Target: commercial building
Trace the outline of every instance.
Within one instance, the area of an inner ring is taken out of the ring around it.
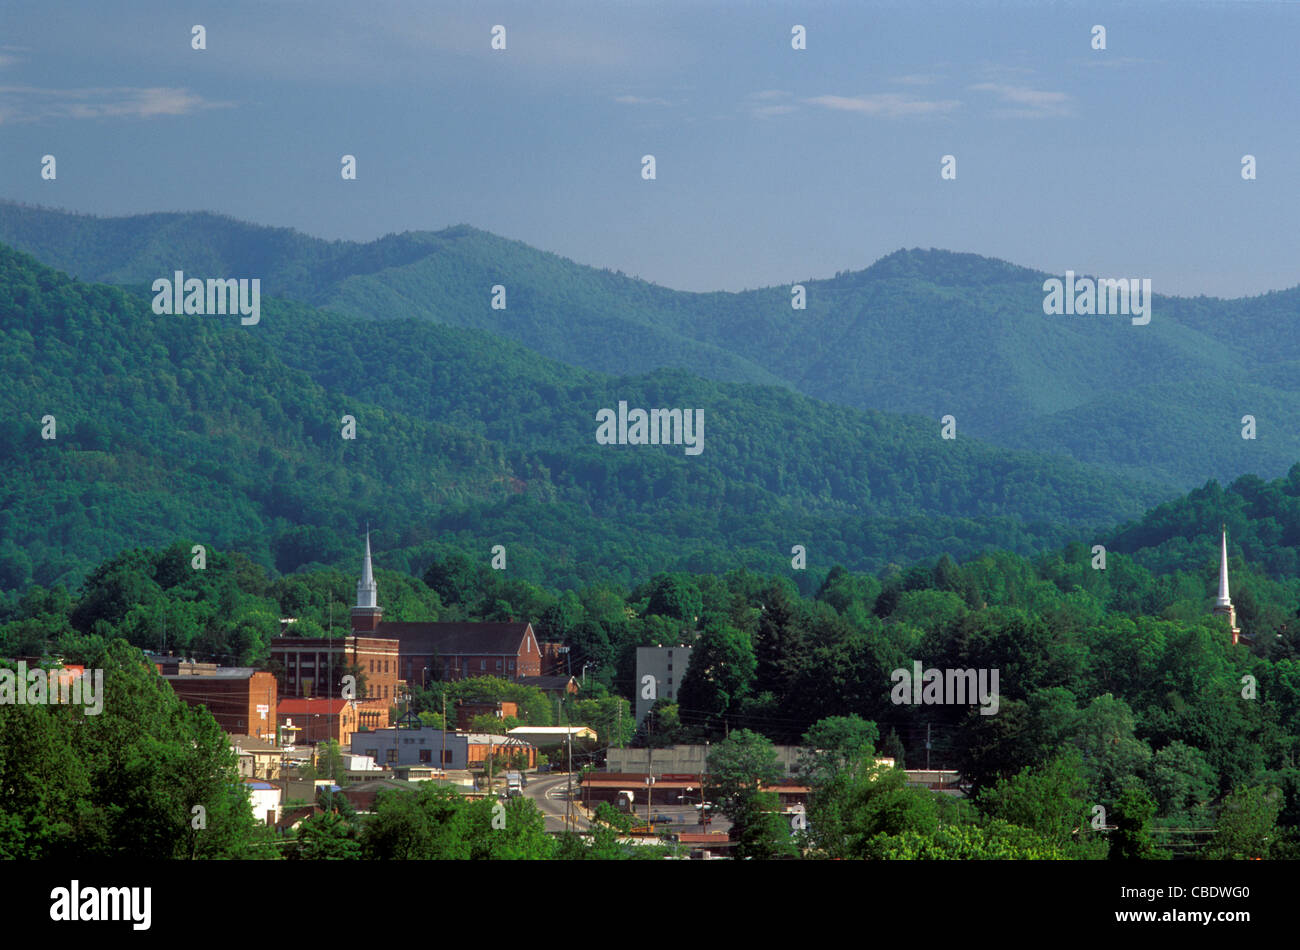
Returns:
[[[290,734],[294,744],[312,744],[331,739],[343,746],[348,745],[352,735],[361,729],[361,708],[359,703],[350,700],[308,697],[282,699],[279,704],[277,721],[287,742]]]
[[[178,661],[172,666],[177,672],[163,674],[179,698],[192,705],[206,707],[224,731],[233,735],[246,735],[274,741],[276,733],[277,683],[273,674],[243,667],[219,667],[212,664]]]
[[[659,699],[675,700],[682,681],[689,665],[692,647],[678,646],[638,647],[636,651],[636,726],[640,726],[655,703]]]
[[[535,768],[537,751],[534,746],[518,738],[501,735],[443,731],[429,727],[405,729],[392,728],[353,735],[351,742],[351,753],[371,757],[375,762],[388,767],[430,765],[452,770],[462,770],[482,766],[488,755],[507,755],[518,752],[525,753],[528,768]]]

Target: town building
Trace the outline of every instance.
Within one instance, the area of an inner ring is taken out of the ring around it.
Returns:
[[[279,674],[285,697],[343,698],[343,677],[353,671],[357,677],[355,699],[374,711],[381,709],[385,710],[397,701],[399,694],[399,643],[392,639],[358,636],[327,638],[280,636],[271,640],[270,657]]]
[[[465,623],[384,622],[373,572],[370,542],[367,534],[361,577],[357,585],[357,604],[350,610],[353,637],[397,640],[400,664],[395,670],[397,678],[412,686],[423,685],[436,680],[451,681],[480,676],[490,676],[513,680],[526,676],[542,676],[542,649],[529,622]]]
[[[333,740],[346,747],[349,743],[352,735],[361,729],[361,706],[358,702],[350,700],[309,697],[280,699],[277,720],[282,736],[292,736],[292,744],[313,744],[326,740]]]
[[[224,731],[233,735],[247,735],[274,741],[276,732],[277,682],[272,674],[245,667],[219,667],[213,664],[179,661],[173,666],[178,672],[162,674],[179,698],[192,705],[206,707]]]
[[[282,778],[284,765],[284,750],[272,741],[254,736],[244,735],[229,735],[230,746],[236,754],[239,775],[243,778],[252,779],[278,780]]]
[[[525,754],[528,768],[536,768],[538,752],[534,746],[518,738],[502,735],[445,731],[427,727],[405,729],[392,728],[353,735],[351,742],[351,753],[368,756],[381,765],[388,767],[430,765],[450,770],[462,770],[482,767],[488,755],[500,756],[520,752]]]
[[[555,642],[542,642],[540,646],[540,676],[551,676],[566,675],[571,673],[570,666],[569,647],[561,643]]]
[[[281,804],[281,788],[268,782],[259,780],[245,780],[243,784],[254,816],[257,820],[272,826],[276,825],[280,818]]]
[[[678,645],[667,647],[638,647],[636,653],[636,726],[640,727],[656,701],[660,699],[676,700],[677,693],[689,665],[692,647]],[[653,677],[653,691],[647,688],[650,684],[646,677]]]

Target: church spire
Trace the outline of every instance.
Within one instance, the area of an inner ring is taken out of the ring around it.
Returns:
[[[367,529],[365,551],[360,579],[357,584],[357,602],[351,611],[353,635],[363,634],[372,635],[380,623],[382,612],[377,600],[377,586],[374,580],[369,532]]]
[[[1222,529],[1218,596],[1215,601],[1213,612],[1216,616],[1226,616],[1231,634],[1231,642],[1236,645],[1240,640],[1241,632],[1236,623],[1235,610],[1230,598],[1229,589],[1226,538],[1226,525]]]
[[[1232,607],[1229,593],[1228,569],[1226,541],[1226,525],[1221,536],[1221,555],[1218,596],[1216,600],[1216,607]]]

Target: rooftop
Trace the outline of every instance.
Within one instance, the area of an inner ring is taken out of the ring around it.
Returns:
[[[400,640],[403,654],[422,653],[445,655],[467,654],[502,655],[515,656],[530,625],[526,622],[492,623],[466,623],[380,622],[375,631],[378,636]]]

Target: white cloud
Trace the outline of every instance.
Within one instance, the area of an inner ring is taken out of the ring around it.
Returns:
[[[892,77],[889,81],[896,84],[916,86],[927,85],[931,85],[939,81],[941,77],[937,75],[914,73]]]
[[[954,111],[960,104],[960,100],[928,100],[901,93],[876,93],[867,95],[851,96],[824,95],[803,100],[809,103],[833,110],[853,112],[874,117],[893,118],[942,114]]]
[[[203,109],[227,107],[233,104],[207,100],[185,88],[165,87],[106,87],[57,89],[15,85],[0,87],[0,122],[35,121],[46,119],[146,118],[187,115]]]
[[[1067,93],[1033,89],[1027,86],[1004,83],[985,82],[969,86],[971,90],[993,93],[1008,107],[994,110],[991,114],[998,117],[1023,118],[1045,118],[1067,116],[1073,113]]]
[[[613,101],[617,103],[624,104],[641,105],[643,104],[667,106],[671,104],[667,100],[657,97],[643,97],[628,95],[614,97]]]

